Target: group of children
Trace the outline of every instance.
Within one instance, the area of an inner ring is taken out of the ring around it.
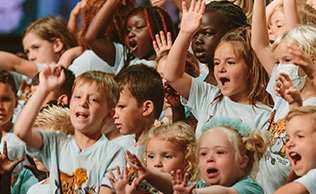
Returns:
[[[181,10],[182,15],[179,33],[175,35],[175,28],[169,15],[164,9],[156,7],[134,7],[134,2],[112,0],[100,1],[88,0],[83,8],[82,27],[77,34],[75,25],[79,10],[67,25],[59,17],[49,17],[37,20],[26,29],[22,40],[26,56],[12,54],[0,51],[0,101],[1,151],[0,159],[1,193],[131,193],[135,192],[190,193],[316,193],[315,183],[316,153],[312,143],[316,140],[316,69],[315,65],[316,49],[316,27],[311,24],[296,25],[302,22],[312,22],[315,16],[305,17],[298,10],[296,1],[288,0],[282,9],[270,13],[267,21],[264,0],[255,0],[251,27],[242,8],[228,1],[213,1],[207,4],[203,1],[182,2]],[[200,62],[208,66],[208,73],[198,78]],[[279,16],[282,23],[278,32],[272,27]],[[157,122],[163,109],[168,122]],[[288,10],[292,10],[292,20],[284,20]],[[22,93],[26,96],[22,99],[16,96]],[[187,53],[191,48],[195,57]]]

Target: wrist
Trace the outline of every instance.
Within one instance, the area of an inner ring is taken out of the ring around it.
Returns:
[[[200,194],[198,190],[195,188],[192,190],[192,194]]]

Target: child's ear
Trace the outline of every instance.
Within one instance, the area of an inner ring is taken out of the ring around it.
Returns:
[[[105,117],[104,120],[107,121],[111,120],[113,117],[115,113],[115,108],[111,108],[113,109],[110,109],[108,113]]]
[[[143,116],[146,117],[153,113],[154,111],[154,103],[150,100],[145,100],[147,101],[143,102]]]
[[[315,66],[316,64],[316,57],[311,57],[311,58],[313,62]]]
[[[58,104],[67,105],[69,104],[69,99],[67,95],[65,94],[61,94],[63,95],[59,96],[57,100]]]
[[[245,156],[242,156],[242,158],[240,162],[239,167],[242,169],[246,167],[248,163],[249,159],[247,155],[243,155]]]
[[[62,50],[64,46],[63,42],[58,38],[54,41],[53,49],[54,48],[55,53],[60,53]]]

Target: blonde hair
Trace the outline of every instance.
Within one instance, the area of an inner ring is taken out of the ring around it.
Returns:
[[[254,51],[251,46],[250,40],[251,38],[251,26],[246,26],[244,27],[240,27],[229,32],[224,35],[220,41],[219,45],[226,43],[230,43],[234,49],[235,55],[241,58],[243,58],[248,68],[249,77],[247,82],[249,94],[248,95],[248,99],[254,106],[256,103],[256,101],[262,102],[269,106],[273,106],[273,101],[270,95],[267,93],[266,88],[269,81],[269,76],[261,64]]]
[[[269,143],[268,132],[264,130],[255,130],[251,131],[249,135],[243,137],[234,129],[230,127],[226,126],[219,126],[217,127],[209,128],[202,134],[198,141],[198,145],[200,148],[201,141],[204,135],[208,132],[215,130],[222,130],[228,136],[228,140],[235,149],[235,160],[237,164],[241,160],[242,156],[246,155],[249,160],[244,170],[245,174],[254,178],[255,174],[258,169],[259,162],[265,153],[267,149]],[[199,149],[197,149],[197,157],[199,157]]]
[[[180,147],[183,152],[185,156],[185,164],[184,173],[188,173],[190,181],[194,181],[198,180],[196,171],[198,162],[195,155],[196,151],[196,138],[194,132],[191,127],[187,124],[183,122],[179,121],[172,124],[165,124],[151,128],[147,135],[146,141],[146,145],[152,138],[157,138],[163,141],[168,141],[176,144]],[[147,165],[147,146],[146,146],[143,154],[144,162]]]
[[[188,52],[187,52],[186,56],[185,67],[185,72],[195,78],[199,76],[200,75],[200,71],[199,62],[196,57],[192,53]],[[158,63],[161,59],[167,59],[168,55],[170,51],[171,50],[165,50],[155,59],[156,63],[156,67]]]
[[[316,106],[308,105],[310,106],[305,106],[296,108],[290,111],[285,118],[286,123],[287,122],[291,119],[296,116],[309,116],[312,122],[313,121],[316,125]]]
[[[60,106],[56,106],[54,105],[46,108],[41,111],[38,115],[33,125],[33,127],[41,127],[48,128],[54,131],[60,131],[67,135],[73,135],[74,133],[74,127],[71,122],[70,119],[69,112],[69,108],[65,108]]]
[[[97,89],[99,92],[103,90],[106,94],[105,99],[106,97],[108,107],[113,109],[116,105],[118,101],[120,93],[119,87],[117,83],[114,79],[112,75],[104,72],[98,71],[87,71],[76,78],[73,85],[72,92],[76,87],[76,86],[84,84],[91,84],[96,83],[97,87]]]
[[[48,17],[42,18],[39,19],[29,25],[24,31],[22,36],[22,40],[29,33],[33,33],[40,37],[41,39],[46,40],[50,42],[54,42],[57,38],[59,38],[63,44],[64,44],[60,54],[62,54],[68,49],[77,46],[77,42],[74,36],[68,31],[66,23],[61,16],[48,16]]]
[[[286,45],[293,45],[297,46],[303,50],[309,57],[313,57],[316,56],[316,35],[315,37],[316,31],[316,26],[311,24],[307,25],[298,25],[297,27],[290,30],[284,32],[278,36],[272,45],[272,46],[271,50],[274,51],[277,46],[282,42]]]

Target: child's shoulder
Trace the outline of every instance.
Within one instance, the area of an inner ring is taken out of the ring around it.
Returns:
[[[309,170],[307,174],[301,177],[294,181],[297,182],[298,182],[304,185],[304,186],[309,192],[310,193],[316,193],[316,183],[315,185],[316,179],[316,168]]]
[[[242,178],[231,187],[238,191],[238,193],[243,194],[264,194],[264,192],[260,185],[253,179],[247,176],[246,176]]]

